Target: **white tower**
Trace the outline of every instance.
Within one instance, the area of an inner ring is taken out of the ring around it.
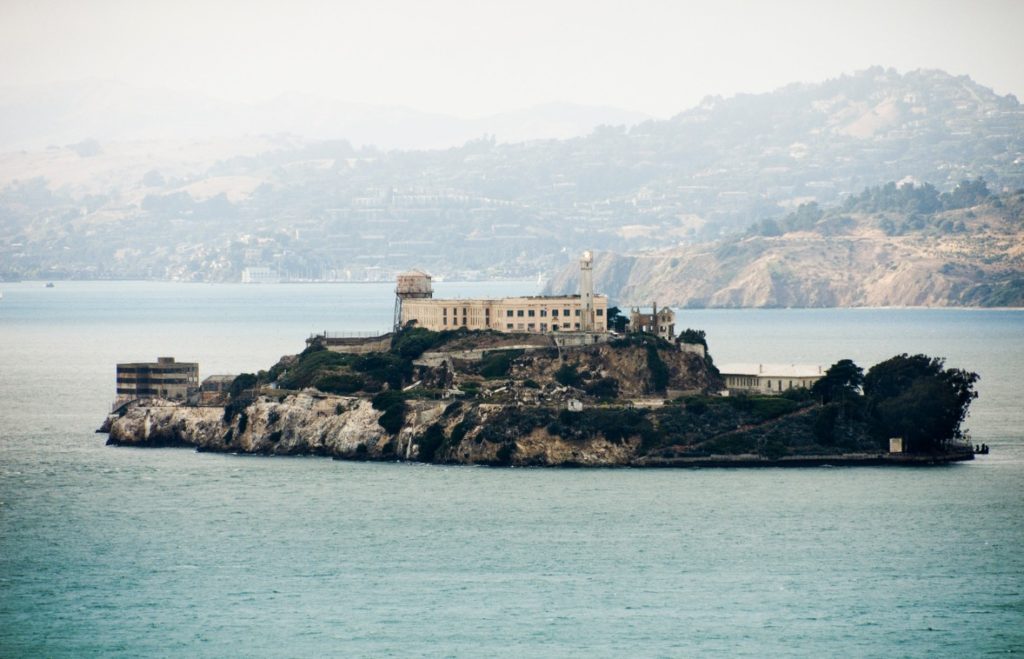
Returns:
[[[594,332],[594,301],[592,263],[593,260],[591,251],[587,250],[583,254],[580,261],[580,294],[582,307],[581,330],[585,332]]]

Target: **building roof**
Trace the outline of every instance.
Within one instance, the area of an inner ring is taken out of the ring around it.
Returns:
[[[797,364],[778,364],[735,363],[731,364],[725,364],[718,367],[720,372],[723,376],[736,375],[770,377],[818,377],[823,375],[824,371],[822,367],[817,365]]]
[[[211,375],[207,377],[203,380],[203,383],[212,382],[233,382],[237,376],[231,375],[218,374],[216,375]]]

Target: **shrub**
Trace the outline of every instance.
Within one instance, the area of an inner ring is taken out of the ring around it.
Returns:
[[[668,384],[670,377],[669,369],[659,355],[657,347],[649,344],[647,347],[647,364],[651,378],[650,382],[652,390],[659,392],[664,391]]]
[[[754,438],[748,434],[730,434],[720,436],[704,442],[700,446],[705,450],[712,454],[722,454],[726,455],[751,453],[755,452],[756,447]]]
[[[585,392],[589,395],[597,398],[606,399],[613,399],[618,397],[619,391],[619,381],[613,378],[601,378],[589,384],[585,388]]]
[[[443,430],[439,424],[435,423],[428,427],[424,433],[417,438],[415,442],[419,446],[418,459],[424,462],[429,462],[433,461],[438,448],[442,445],[445,439]]]
[[[354,356],[330,351],[323,349],[311,351],[308,349],[300,354],[298,362],[286,370],[277,380],[280,387],[287,389],[300,389],[310,386],[317,377],[334,369],[348,365],[354,360]]]
[[[404,398],[401,392],[389,390],[377,394],[372,400],[372,406],[376,409],[384,412],[378,420],[379,425],[390,434],[395,434],[402,428],[405,418],[406,407]]]
[[[326,393],[341,394],[349,394],[360,390],[365,386],[365,381],[358,376],[347,374],[331,374],[322,376],[315,380],[314,385],[317,389]]]
[[[447,341],[452,333],[448,331],[436,332],[420,327],[409,327],[400,331],[393,337],[391,347],[392,352],[405,359],[411,360],[419,358],[424,352],[440,345]]]
[[[507,465],[511,464],[512,458],[515,454],[518,448],[516,442],[509,442],[502,445],[498,450],[496,456],[497,463],[500,465]]]
[[[403,383],[412,373],[412,362],[403,358],[387,353],[369,353],[357,357],[352,364],[353,370],[357,371],[378,382],[386,383],[393,389],[400,389]]]
[[[225,406],[223,418],[226,423],[231,423],[235,416],[244,411],[252,401],[251,397],[246,396],[231,399],[229,403]]]
[[[484,377],[490,379],[504,377],[508,375],[513,360],[523,354],[523,350],[504,350],[500,351],[493,351],[486,353],[479,367],[479,373]]]
[[[555,380],[563,386],[578,387],[581,383],[581,378],[575,366],[570,364],[564,364],[555,371],[554,376]]]
[[[695,398],[690,398],[685,401],[686,410],[687,412],[698,416],[704,414],[708,408],[707,402],[703,399],[694,397]]]

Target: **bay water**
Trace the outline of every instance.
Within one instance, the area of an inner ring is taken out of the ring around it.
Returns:
[[[1024,367],[1024,312],[1017,310],[682,310],[676,326],[705,329],[715,361],[828,364],[849,357],[865,368],[894,354],[923,352],[982,375],[968,429],[993,452],[967,464],[933,468],[697,469],[516,469],[338,462],[322,458],[275,458],[195,453],[189,450],[112,448],[95,432],[114,398],[114,363],[168,356],[200,363],[201,375],[259,370],[300,349],[311,332],[386,330],[392,321],[392,284],[224,285],[134,282],[26,282],[0,285],[0,605],[0,656],[773,656],[976,656],[1024,652],[1024,418],[1020,382]],[[438,283],[438,296],[497,296],[537,292],[533,282]]]

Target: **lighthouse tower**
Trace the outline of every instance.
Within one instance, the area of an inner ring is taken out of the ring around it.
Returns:
[[[581,315],[581,330],[585,332],[593,332],[595,328],[594,307],[594,297],[592,263],[593,261],[592,252],[588,250],[583,253],[580,262],[580,281]]]

